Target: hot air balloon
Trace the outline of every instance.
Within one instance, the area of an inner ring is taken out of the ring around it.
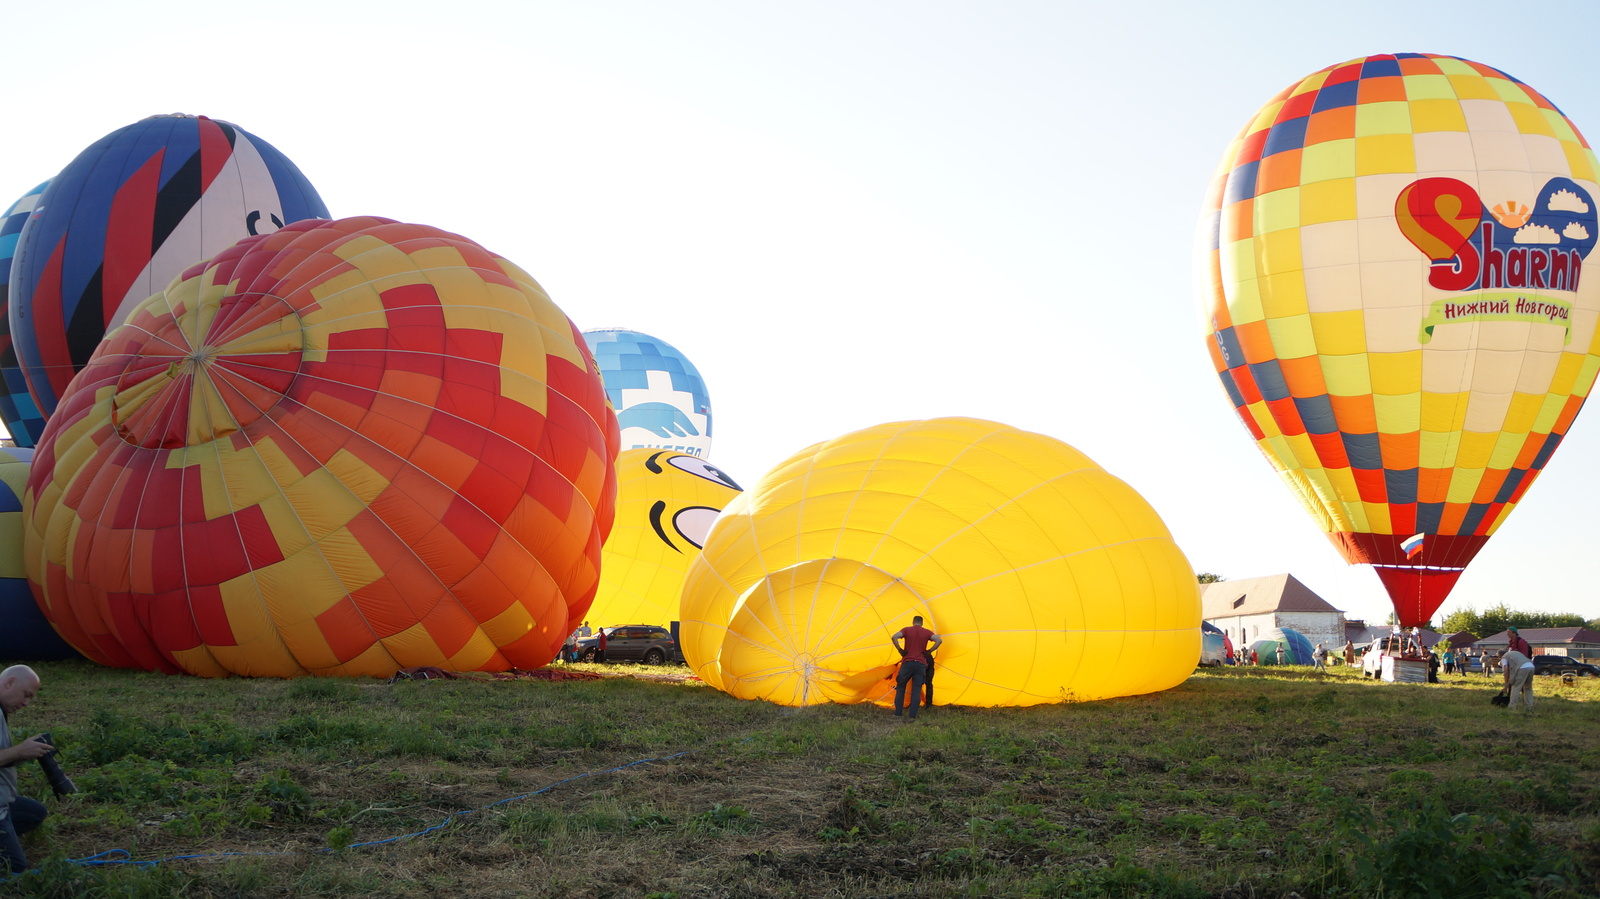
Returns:
[[[624,448],[664,448],[706,458],[710,453],[712,420],[710,399],[699,371],[679,350],[662,340],[640,332],[622,329],[593,329],[582,332],[600,367],[609,399],[616,410]]]
[[[1251,642],[1250,647],[1257,655],[1262,665],[1278,665],[1277,652],[1280,646],[1285,650],[1285,665],[1311,665],[1313,661],[1313,647],[1308,638],[1294,628],[1273,628],[1259,639]]]
[[[674,451],[647,448],[624,450],[617,458],[618,481],[615,524],[603,547],[600,585],[587,617],[602,625],[639,624],[665,624],[679,619],[679,598],[689,564],[696,558],[718,513],[742,490],[726,473],[696,456]]]
[[[29,393],[26,379],[18,361],[8,322],[10,272],[23,226],[30,217],[49,181],[37,186],[10,207],[0,219],[0,420],[18,447],[32,448],[43,430],[44,419]]]
[[[545,665],[593,598],[615,494],[616,424],[580,332],[525,272],[463,237],[420,225],[355,218],[307,221],[240,242],[139,305],[107,339],[66,394],[38,449],[28,487],[27,569],[49,618],[73,646],[101,664],[213,676],[385,675],[412,665],[485,671]]]
[[[323,202],[300,171],[274,147],[232,124],[191,115],[159,115],[116,130],[84,150],[49,183],[20,237],[11,278],[8,314],[12,339],[37,407],[47,421],[70,379],[87,361],[109,328],[122,324],[135,304],[162,290],[176,275],[248,236],[268,233],[291,221],[329,216]]]
[[[16,660],[59,660],[77,655],[52,628],[34,599],[26,577],[23,552],[24,542],[23,499],[34,449],[25,448],[0,449],[0,666]]]
[[[690,667],[706,682],[734,696],[797,706],[829,702],[884,702],[898,658],[889,638],[919,614],[944,640],[936,661],[940,699],[947,704],[1013,706],[1140,694],[1170,688],[1191,675],[1201,648],[1199,590],[1192,568],[1153,509],[1130,487],[1060,440],[977,419],[944,418],[882,424],[812,446],[781,463],[723,510],[686,578],[681,601],[681,644]]]
[[[1394,54],[1363,57],[1324,69],[1282,91],[1254,116],[1228,149],[1211,188],[1201,225],[1199,263],[1212,359],[1231,402],[1260,448],[1348,562],[1373,564],[1404,626],[1423,625],[1543,469],[1588,395],[1600,363],[1595,347],[1600,281],[1583,273],[1597,236],[1595,156],[1571,122],[1537,90],[1493,68],[1447,55]]]

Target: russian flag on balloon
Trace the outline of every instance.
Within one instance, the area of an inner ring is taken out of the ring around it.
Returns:
[[[1425,534],[1419,533],[1408,538],[1401,543],[1401,548],[1406,554],[1408,560],[1419,557],[1423,549]]]

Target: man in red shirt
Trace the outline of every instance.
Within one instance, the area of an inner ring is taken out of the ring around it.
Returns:
[[[895,716],[901,716],[907,685],[911,684],[910,719],[917,719],[927,673],[929,649],[937,650],[942,643],[942,638],[923,626],[923,618],[915,615],[911,626],[904,628],[892,635],[891,642],[903,658],[896,681]]]
[[[1508,651],[1516,651],[1531,659],[1534,654],[1532,649],[1528,642],[1520,636],[1519,629],[1515,626],[1509,626],[1507,629],[1509,642]]]

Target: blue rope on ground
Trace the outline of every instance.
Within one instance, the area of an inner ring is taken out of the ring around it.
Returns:
[[[607,769],[581,773],[556,782],[536,790],[498,800],[483,806],[454,812],[438,823],[418,831],[384,839],[349,844],[345,849],[354,849],[395,843],[433,833],[445,827],[457,818],[546,793],[560,786],[583,779],[618,772],[644,764],[669,761],[701,750],[685,750],[668,755],[641,759]],[[169,862],[192,860],[207,860],[232,857],[247,857],[297,855],[317,853],[326,854],[340,851],[329,847],[310,850],[228,852],[175,855],[157,859],[142,860],[134,859],[126,849],[112,849],[79,859],[66,859],[70,863],[84,867],[127,866],[146,868]],[[0,885],[22,876],[26,871],[0,878]],[[739,744],[747,742],[756,735],[751,735]]]

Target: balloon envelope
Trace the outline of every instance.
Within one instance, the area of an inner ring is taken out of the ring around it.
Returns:
[[[23,552],[24,542],[23,501],[33,450],[24,448],[0,448],[0,666],[21,660],[58,660],[78,655],[52,628],[34,598],[26,577]]]
[[[50,181],[21,235],[11,277],[8,314],[11,335],[34,400],[47,421],[72,376],[83,367],[109,328],[124,322],[133,306],[166,287],[178,274],[248,236],[268,233],[294,220],[329,217],[327,209],[304,175],[274,147],[230,123],[182,114],[152,116],[107,135],[83,151]]]
[[[682,647],[697,676],[732,695],[792,705],[881,700],[898,660],[889,638],[918,614],[946,640],[935,663],[942,702],[982,706],[1021,705],[1137,694],[1169,688],[1191,675],[1201,646],[1199,589],[1192,569],[1155,511],[1132,489],[1062,441],[979,419],[949,418],[879,425],[810,447],[782,463],[724,509],[688,575],[682,597]]]
[[[18,361],[9,326],[8,316],[10,275],[22,228],[28,220],[49,181],[34,188],[10,207],[0,219],[0,421],[19,447],[34,447],[43,429],[44,419],[29,393],[26,379]]]
[[[698,556],[717,514],[742,490],[726,473],[693,455],[672,451],[647,448],[624,450],[617,458],[618,481],[615,524],[603,547],[600,585],[586,618],[601,626],[632,624],[665,624],[679,619],[679,599],[688,565]]]
[[[85,655],[104,664],[207,675],[385,675],[412,665],[486,671],[545,665],[592,599],[615,494],[616,428],[597,372],[576,328],[526,273],[465,238],[421,225],[358,218],[301,222],[237,244],[135,308],[127,324],[113,332],[68,392],[41,441],[28,487],[27,567],[50,621]]]
[[[1595,348],[1600,282],[1583,271],[1597,236],[1595,156],[1571,122],[1538,91],[1491,67],[1447,56],[1396,54],[1362,57],[1319,71],[1276,95],[1244,127],[1223,158],[1202,219],[1199,258],[1212,359],[1229,398],[1259,447],[1348,561],[1375,565],[1403,625],[1423,625],[1543,469],[1593,386],[1600,359]]]
[[[607,393],[618,418],[624,448],[666,448],[701,457],[710,455],[712,416],[709,396],[700,373],[690,361],[670,343],[640,332],[623,329],[595,329],[582,332],[600,367]]]
[[[1251,647],[1258,655],[1261,665],[1277,665],[1277,650],[1281,645],[1285,651],[1284,665],[1311,665],[1313,648],[1308,638],[1293,628],[1274,628],[1261,638],[1251,643]]]

